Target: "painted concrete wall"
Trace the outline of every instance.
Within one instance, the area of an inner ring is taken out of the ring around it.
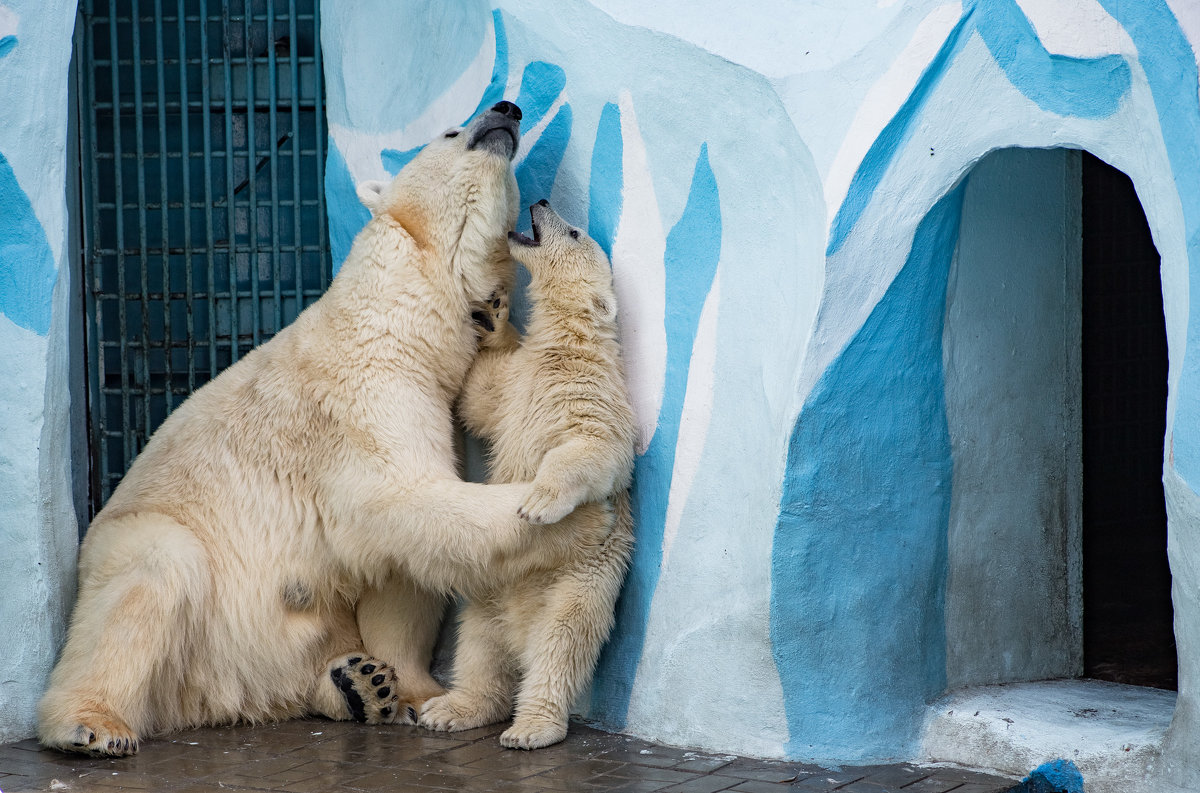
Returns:
[[[76,4],[68,0],[6,0],[0,4],[0,106],[4,107],[0,130],[0,549],[0,636],[4,636],[4,652],[0,653],[0,742],[32,734],[33,712],[65,631],[66,616],[73,601],[78,530],[72,501],[69,373],[68,308],[74,275],[68,265],[66,183],[68,117],[68,72]]]
[[[966,178],[958,246],[950,274],[943,344],[946,401],[954,473],[950,509],[946,600],[947,688],[1082,675],[1081,515],[1081,158],[1078,151],[1065,149],[1003,149],[985,156]]]
[[[1031,671],[978,664],[961,628],[988,596],[962,576],[972,497],[971,478],[1013,467],[1011,457],[969,459],[963,443],[999,430],[962,410],[971,383],[959,301],[969,297],[971,235],[1004,233],[981,225],[980,184],[1011,195],[1053,179],[1053,169],[1028,167],[1007,183],[984,158],[995,149],[1085,148],[1132,176],[1161,256],[1171,375],[1165,467],[1181,687],[1161,766],[1174,783],[1200,788],[1200,691],[1200,324],[1192,317],[1194,271],[1200,264],[1200,95],[1197,76],[1200,16],[1191,0],[866,0],[759,3],[751,10],[711,0],[514,0],[425,3],[414,0],[325,0],[322,6],[331,144],[326,180],[335,259],[365,219],[353,183],[394,174],[424,141],[503,97],[518,102],[526,114],[517,171],[524,202],[547,198],[612,252],[632,392],[642,430],[635,488],[639,546],[586,710],[600,724],[668,742],[761,755],[852,762],[916,757],[926,707],[952,683]],[[0,630],[18,639],[0,663],[1,737],[23,734],[70,604],[75,529],[70,508],[64,178],[71,4],[10,0],[0,8],[0,213],[0,614]],[[1070,332],[1070,317],[1061,317],[1023,345]],[[1058,276],[1021,261],[1012,271],[1052,280]],[[1045,664],[1072,663],[1069,650],[1052,650]],[[1000,527],[1017,535],[1032,517]]]
[[[853,762],[916,756],[924,709],[950,685],[1079,668],[1074,639],[1049,644],[1020,662],[979,658],[1005,644],[1015,657],[1052,634],[1077,632],[1077,562],[1069,555],[1045,562],[1046,589],[1025,599],[1036,632],[1002,619],[993,634],[968,636],[964,625],[993,617],[996,576],[978,576],[980,563],[1020,564],[1079,528],[1071,504],[1048,521],[1029,503],[1002,520],[994,513],[1032,486],[1023,457],[1066,466],[1064,478],[1036,492],[1037,500],[1075,492],[1074,439],[1047,445],[1041,435],[1073,422],[1072,382],[1042,396],[1063,405],[1009,449],[978,448],[1024,418],[1000,401],[990,419],[973,420],[967,405],[984,386],[975,373],[1028,390],[1032,368],[992,368],[983,360],[1001,345],[1028,345],[1039,365],[1067,364],[1074,353],[1048,347],[1079,332],[1072,292],[1063,291],[1079,264],[1057,223],[1078,224],[1063,193],[1046,194],[1042,228],[1018,227],[1037,206],[1019,194],[1071,180],[1072,155],[1024,152],[983,159],[996,149],[1087,149],[1133,177],[1161,254],[1171,364],[1167,473],[1179,490],[1170,514],[1181,659],[1180,706],[1168,742],[1176,779],[1198,772],[1180,748],[1198,737],[1197,566],[1199,523],[1188,507],[1200,482],[1200,412],[1190,273],[1200,262],[1200,114],[1195,46],[1200,40],[1200,13],[1186,0],[940,0],[760,3],[751,10],[717,2],[499,0],[452,5],[327,0],[323,5],[332,141],[327,182],[337,259],[363,220],[352,184],[394,173],[424,140],[501,97],[516,101],[526,113],[517,167],[523,202],[547,198],[611,250],[632,392],[642,430],[635,489],[639,541],[614,634],[601,662],[587,711],[601,724],[669,742],[764,755]],[[1011,255],[1042,254],[1013,263],[1001,302],[985,307],[1005,253],[963,258],[998,235]],[[1048,313],[1044,327],[1023,328],[1010,313],[1024,299]],[[986,321],[999,338],[968,343],[971,323]],[[972,299],[996,316],[966,316]],[[1044,527],[1050,535],[1013,550]]]

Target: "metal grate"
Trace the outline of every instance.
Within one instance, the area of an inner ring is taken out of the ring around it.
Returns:
[[[326,143],[319,30],[319,0],[82,0],[76,37],[83,214],[82,235],[88,353],[92,514],[104,503],[152,432],[187,395],[294,319],[303,308],[321,295],[331,278],[323,179]]]

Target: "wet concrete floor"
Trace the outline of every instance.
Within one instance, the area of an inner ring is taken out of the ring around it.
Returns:
[[[531,752],[503,749],[497,739],[505,724],[455,734],[435,733],[417,727],[375,726],[319,720],[299,720],[279,724],[199,729],[144,742],[138,755],[119,759],[94,759],[42,749],[33,739],[0,746],[0,791],[7,793],[26,791],[161,791],[165,793],[200,791],[282,791],[287,793],[445,791],[550,792],[693,793],[769,793],[835,791],[850,793],[1000,793],[1016,782],[965,770],[914,766],[908,764],[827,769],[795,763],[759,760],[662,746],[573,723],[566,742]]]

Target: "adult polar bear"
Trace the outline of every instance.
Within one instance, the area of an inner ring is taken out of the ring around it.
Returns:
[[[390,722],[440,690],[428,675],[428,660],[443,592],[501,571],[539,562],[570,542],[561,528],[533,529],[517,516],[530,486],[489,486],[458,481],[452,437],[452,406],[477,349],[470,304],[487,299],[509,268],[506,233],[517,217],[517,190],[510,162],[518,140],[520,110],[503,101],[460,130],[452,130],[426,147],[384,190],[362,192],[373,214],[326,294],[277,335],[195,393],[162,424],[92,524],[80,550],[79,595],[67,641],[39,708],[39,738],[47,747],[117,756],[136,751],[138,738],[195,725],[282,719],[313,712],[336,718]],[[406,603],[390,602],[388,593],[404,593]]]

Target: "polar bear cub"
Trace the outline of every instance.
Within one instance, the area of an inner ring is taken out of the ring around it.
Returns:
[[[429,144],[387,185],[360,191],[373,213],[327,293],[287,327],[193,394],[160,426],[90,527],[80,551],[79,592],[66,644],[39,707],[39,738],[47,747],[103,755],[131,754],[141,738],[191,726],[281,719],[309,713],[370,722],[415,721],[417,707],[441,690],[428,674],[428,662],[446,594],[493,576],[500,562],[545,563],[547,546],[602,540],[605,534],[567,539],[554,527],[533,528],[516,513],[528,500],[529,484],[479,485],[458,480],[452,409],[478,347],[471,312],[511,270],[506,232],[517,218],[517,189],[511,163],[519,136],[520,110],[503,102]]]
[[[561,565],[535,568],[513,584],[467,590],[468,600],[462,612],[451,691],[426,702],[419,723],[437,730],[464,730],[502,720],[515,708],[514,723],[499,738],[505,747],[531,749],[556,743],[566,736],[569,707],[585,688],[613,623],[615,602],[628,565],[633,539],[628,491],[634,457],[635,425],[624,379],[616,325],[616,303],[608,260],[597,243],[565,222],[543,200],[531,208],[533,239],[510,232],[510,251],[531,273],[532,316],[524,339],[507,323],[507,294],[500,293],[477,313],[482,347],[460,396],[459,413],[468,428],[490,442],[490,482],[535,481],[520,511],[533,522],[612,526],[603,542],[580,541]],[[602,506],[611,502],[611,515]]]

